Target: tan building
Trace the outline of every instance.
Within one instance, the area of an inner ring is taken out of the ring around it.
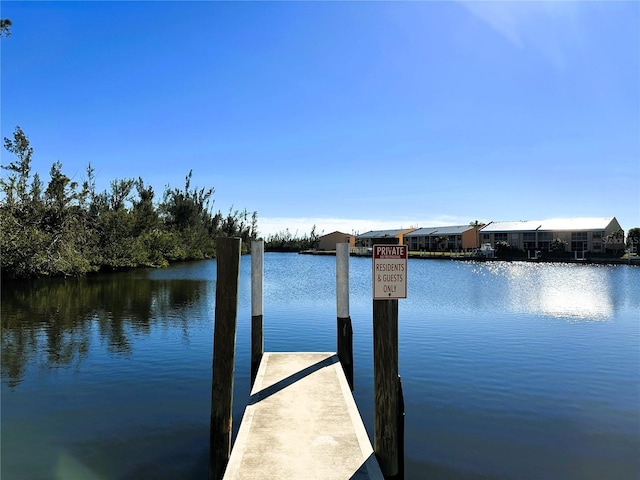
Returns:
[[[478,247],[477,234],[477,227],[466,225],[460,226],[427,227],[418,229],[404,235],[404,242],[408,247],[410,251],[464,251],[476,248]]]
[[[523,250],[549,250],[552,242],[557,239],[564,241],[566,251],[581,252],[604,253],[606,249],[613,249],[624,248],[624,232],[618,237],[614,233],[622,230],[615,217],[606,217],[604,218],[573,218],[532,221],[491,222],[480,229],[479,240],[480,244],[490,243],[494,248],[497,242],[507,242],[512,249]]]
[[[336,244],[341,243],[348,243],[351,247],[355,246],[355,236],[337,231],[333,232],[319,237],[318,250],[336,250]]]
[[[363,247],[371,247],[375,244],[377,240],[393,237],[397,238],[400,245],[404,244],[404,236],[408,233],[413,232],[416,228],[408,228],[410,229],[391,230],[370,231],[356,237],[356,245]]]

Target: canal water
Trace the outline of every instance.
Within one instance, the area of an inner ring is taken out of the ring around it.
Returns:
[[[411,259],[408,265],[408,299],[399,301],[400,366],[406,403],[406,479],[639,479],[640,467],[640,267],[495,262],[482,263]],[[208,434],[211,393],[212,336],[216,266],[215,260],[175,265],[163,270],[146,270],[73,279],[2,282],[1,479],[202,479],[207,477]],[[336,351],[335,257],[269,253],[265,255],[264,312],[266,351]],[[350,258],[350,307],[354,330],[355,398],[371,438],[373,433],[372,310],[371,258]],[[249,395],[250,351],[250,257],[242,257],[241,266],[234,408],[234,433]]]

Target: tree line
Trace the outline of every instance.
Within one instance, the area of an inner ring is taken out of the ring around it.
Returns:
[[[297,252],[318,249],[320,234],[317,233],[316,227],[314,224],[309,234],[304,234],[303,236],[299,236],[297,232],[293,234],[287,229],[267,236],[265,240],[265,251],[278,252]]]
[[[192,188],[192,170],[186,175],[184,188],[166,187],[161,200],[156,202],[154,189],[139,178],[113,179],[108,190],[96,191],[95,169],[89,164],[86,170],[86,178],[79,184],[63,173],[59,160],[51,166],[49,183],[44,184],[38,173],[31,175],[32,148],[26,135],[18,125],[12,139],[4,137],[4,148],[14,155],[14,160],[1,167],[7,172],[0,180],[0,232],[1,272],[3,277],[18,278],[49,276],[78,276],[91,272],[128,269],[143,266],[165,266],[174,261],[211,258],[215,256],[215,240],[217,236],[236,236],[242,238],[244,248],[258,235],[257,213],[230,209],[226,214],[213,211],[213,188]]]

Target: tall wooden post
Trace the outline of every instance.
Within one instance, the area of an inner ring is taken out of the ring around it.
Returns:
[[[263,277],[264,255],[264,240],[252,241],[251,248],[251,308],[252,312],[251,323],[251,385],[253,386],[257,373],[264,351],[263,326]]]
[[[217,267],[213,358],[209,457],[209,480],[221,480],[229,459],[231,448],[233,386],[235,351],[239,271],[241,239],[221,237],[217,239],[216,249]]]
[[[398,473],[396,477],[397,480],[404,480],[405,463],[404,460],[405,444],[404,440],[405,424],[405,408],[404,397],[401,378],[399,375],[397,384],[398,388],[398,407],[397,411],[398,427]]]
[[[374,362],[374,449],[382,471],[386,478],[398,475],[398,419],[397,415],[398,407],[398,300],[373,300],[373,328],[374,344],[373,348]]]
[[[336,284],[337,306],[337,353],[350,388],[352,392],[354,388],[353,361],[353,335],[352,324],[349,312],[349,243],[340,243],[336,245]]]
[[[399,454],[400,448],[398,411],[400,407],[399,399],[398,376],[398,299],[380,300],[373,299],[373,335],[374,375],[374,450],[383,474],[387,479],[395,477],[399,474]],[[398,239],[394,237],[376,240],[375,244],[398,244]]]

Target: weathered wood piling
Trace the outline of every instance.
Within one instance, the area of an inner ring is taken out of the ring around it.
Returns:
[[[238,288],[241,242],[239,238],[219,237],[216,246],[217,268],[214,331],[210,432],[209,457],[209,480],[220,480],[223,476],[230,455],[232,430],[232,411],[236,332]]]
[[[387,479],[399,478],[403,467],[403,442],[399,439],[404,427],[400,424],[403,420],[404,412],[400,379],[398,373],[398,299],[377,300],[373,299],[373,346],[374,368],[374,449],[383,474]],[[376,244],[398,244],[398,238],[377,239]]]

